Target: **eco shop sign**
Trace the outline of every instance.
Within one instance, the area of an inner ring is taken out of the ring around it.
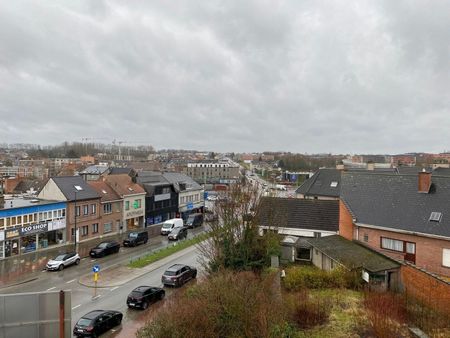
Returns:
[[[44,232],[48,231],[48,225],[47,223],[43,223],[41,224],[37,224],[26,226],[19,228],[19,232],[21,237],[24,236],[37,233]]]

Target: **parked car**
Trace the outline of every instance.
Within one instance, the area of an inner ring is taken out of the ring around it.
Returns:
[[[104,241],[106,242],[102,242],[95,247],[91,249],[89,253],[91,257],[103,257],[110,254],[114,253],[118,253],[120,249],[120,245],[118,242],[114,241]]]
[[[179,240],[187,237],[187,234],[188,232],[186,227],[179,227],[173,229],[168,236],[168,240]]]
[[[189,228],[193,228],[199,226],[201,226],[203,223],[203,214],[201,213],[196,213],[189,215],[189,216],[186,222],[186,226]]]
[[[141,244],[146,244],[148,240],[148,232],[146,231],[143,231],[139,232],[130,232],[125,240],[123,240],[123,246],[125,247],[129,246],[129,247],[133,246],[133,247],[138,245]]]
[[[95,310],[86,314],[78,320],[73,329],[73,334],[78,337],[96,337],[101,334],[116,326],[120,325],[123,317],[122,313],[118,311],[108,310],[109,311],[101,310]]]
[[[80,257],[78,253],[72,252],[67,252],[69,253],[64,253],[60,254],[54,258],[49,260],[46,265],[46,269],[50,271],[53,270],[57,270],[61,271],[62,270],[66,267],[74,264],[78,265],[80,262]]]
[[[179,264],[174,264],[166,270],[162,276],[162,281],[163,285],[169,285],[177,287],[181,286],[191,279],[196,278],[197,274],[197,270],[195,267],[191,267],[187,265]]]
[[[173,218],[175,219],[171,219],[164,222],[161,228],[161,235],[168,235],[174,228],[179,227],[183,227],[184,225],[183,219],[179,218]]]
[[[164,289],[158,287],[144,286],[140,286],[136,288],[128,295],[126,303],[129,308],[136,307],[143,308],[141,309],[146,309],[150,303],[153,303],[157,301],[161,300],[165,297],[165,293]]]

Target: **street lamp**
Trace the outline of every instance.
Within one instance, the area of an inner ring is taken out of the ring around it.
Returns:
[[[77,252],[77,191],[74,191],[75,196],[74,205],[74,227],[75,231],[74,248],[75,252]]]

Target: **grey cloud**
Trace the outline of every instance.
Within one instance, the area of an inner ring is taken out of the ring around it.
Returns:
[[[449,109],[449,49],[448,28],[450,5],[443,1],[353,1],[345,2],[313,1],[178,1],[126,2],[117,1],[43,2],[5,1],[0,12],[0,117],[3,127],[0,142],[26,142],[52,144],[89,137],[147,142],[158,148],[192,148],[220,151],[241,151],[284,150],[304,152],[366,152],[441,151],[449,148],[445,136],[450,128]]]

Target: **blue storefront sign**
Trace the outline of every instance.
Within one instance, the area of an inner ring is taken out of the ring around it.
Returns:
[[[192,210],[193,208],[194,207],[192,202],[187,203],[187,207],[186,205],[187,209],[188,210]]]

